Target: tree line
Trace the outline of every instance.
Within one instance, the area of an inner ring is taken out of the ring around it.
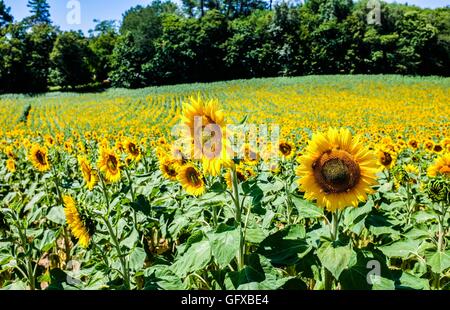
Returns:
[[[96,26],[86,35],[79,31],[62,31],[52,23],[47,0],[28,0],[30,16],[16,22],[5,2],[0,0],[0,92],[44,92],[51,88],[74,89],[110,85],[117,87],[135,88],[155,85],[223,80],[242,78],[307,75],[312,74],[397,74],[450,76],[450,7],[434,9],[423,9],[419,7],[381,2],[379,23],[369,23],[367,17],[372,12],[367,0],[308,0],[298,4],[257,0],[183,0],[181,7],[170,1],[154,1],[151,5],[134,7],[125,12],[120,25],[114,21],[96,21]]]

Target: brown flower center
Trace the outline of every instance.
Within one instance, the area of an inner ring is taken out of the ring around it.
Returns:
[[[116,157],[112,155],[108,155],[107,165],[109,170],[113,172],[115,172],[117,170],[118,164]]]
[[[200,186],[201,184],[200,176],[199,175],[195,168],[189,167],[188,169],[187,167],[186,174],[188,179],[192,184],[192,185],[196,186]]]
[[[42,165],[46,165],[45,154],[43,154],[39,149],[36,153],[36,158],[38,162]]]
[[[381,155],[381,159],[380,161],[382,165],[387,166],[391,164],[393,160],[391,155],[388,153],[387,152],[383,152],[382,157]]]
[[[314,176],[317,182],[325,193],[339,193],[347,191],[357,185],[361,175],[359,165],[348,152],[340,150],[331,150],[321,155],[319,159],[314,162],[313,166]]]
[[[290,145],[286,143],[280,143],[279,147],[280,151],[283,155],[289,155],[291,153],[292,149]]]
[[[444,149],[439,145],[435,145],[433,150],[435,151],[433,152],[440,152]]]

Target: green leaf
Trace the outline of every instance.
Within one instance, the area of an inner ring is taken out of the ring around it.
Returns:
[[[47,193],[43,192],[41,192],[37,194],[28,202],[29,203],[25,206],[24,211],[27,211],[33,208],[35,205],[36,204],[41,201],[41,200],[45,195]]]
[[[350,245],[342,246],[335,246],[330,242],[324,242],[318,250],[317,255],[323,266],[331,272],[336,279],[338,279],[342,272],[349,267],[350,259],[354,253]]]
[[[55,223],[60,225],[64,225],[66,220],[65,216],[64,209],[62,206],[55,206],[51,208],[50,209],[46,217],[47,217],[47,219]]]
[[[37,246],[40,251],[45,252],[52,248],[52,247],[54,244],[56,238],[56,234],[54,231],[50,230],[45,230],[42,237],[39,242]]]
[[[301,218],[319,218],[323,216],[323,209],[318,207],[314,204],[310,202],[300,198],[292,195],[292,200],[297,209],[298,213]]]
[[[372,289],[375,290],[395,290],[395,282],[392,280],[381,277],[377,277],[373,284]]]
[[[189,273],[205,268],[210,261],[212,256],[211,253],[211,248],[209,240],[205,240],[192,244],[190,248],[180,257],[176,260],[172,267],[173,272],[181,277],[185,277]]]
[[[258,253],[268,258],[273,264],[286,265],[291,265],[295,264],[311,250],[312,246],[308,244],[305,238],[305,232],[304,227],[297,225],[290,225],[284,229],[275,233],[275,234],[269,236],[263,241],[261,243],[257,252]]]
[[[403,272],[400,277],[398,281],[400,283],[396,285],[396,289],[405,289],[424,290],[428,290],[430,289],[428,280],[417,277],[407,272]]]
[[[411,256],[412,253],[417,253],[419,247],[422,242],[421,240],[417,240],[405,239],[407,240],[403,240],[395,242],[389,245],[378,247],[386,256],[391,257],[399,257],[405,259]]]
[[[236,227],[228,226],[224,224],[221,224],[216,231],[208,234],[208,239],[210,240],[212,253],[217,262],[222,269],[229,264],[233,258],[237,255],[239,248],[239,231]]]
[[[437,252],[430,256],[427,260],[428,265],[429,265],[434,273],[441,274],[450,267],[450,252],[448,251],[446,252]]]
[[[120,242],[121,246],[124,246],[128,248],[128,249],[132,249],[135,245],[139,239],[139,235],[135,228],[133,229],[129,236]]]
[[[145,250],[139,247],[135,247],[132,251],[129,257],[129,268],[134,271],[142,269],[145,262],[146,256],[147,256]]]
[[[180,278],[171,271],[170,266],[162,265],[156,265],[146,270],[145,269],[144,274],[145,280],[144,289],[149,290],[183,290],[187,289],[183,283]]]

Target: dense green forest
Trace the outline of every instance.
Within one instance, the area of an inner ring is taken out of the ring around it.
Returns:
[[[369,74],[450,75],[450,7],[434,9],[423,9],[415,6],[381,3],[379,23],[371,23],[367,21],[371,10],[369,0],[307,0],[302,4],[273,3],[259,0],[183,0],[181,7],[171,2],[154,1],[149,7],[137,6],[124,13],[120,24],[114,21],[96,21],[96,27],[85,36],[82,32],[62,31],[52,23],[47,0],[29,0],[30,16],[20,21],[14,19],[4,1],[0,0],[0,93],[13,92],[33,93],[46,91],[51,87],[79,90],[108,86],[134,88],[154,85],[261,77],[306,75],[311,74]]]

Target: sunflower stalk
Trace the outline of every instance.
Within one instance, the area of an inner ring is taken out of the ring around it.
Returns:
[[[23,249],[25,253],[25,260],[26,260],[25,264],[26,272],[28,280],[30,286],[30,290],[34,290],[36,289],[35,284],[35,271],[32,266],[31,256],[30,249],[29,245],[27,241],[26,231],[26,227],[22,227],[21,221],[18,216],[15,212],[11,213],[14,215],[14,219],[13,223],[14,223],[18,230],[20,242]]]
[[[69,234],[67,230],[66,224],[65,226],[64,224],[63,229],[64,247],[66,257],[65,261],[66,265],[71,259],[71,254]],[[59,199],[58,204],[62,206],[64,209],[64,204],[61,190],[60,189],[60,181],[59,179],[56,171],[54,165],[52,165],[52,169],[53,173],[54,181],[57,193],[58,201]]]
[[[133,203],[135,203],[136,199],[135,193],[134,191],[133,182],[129,171],[127,167],[125,170],[125,173],[127,177],[129,183],[132,200]],[[133,207],[133,216],[134,224],[137,230],[138,227],[136,211]]]
[[[231,167],[232,173],[233,199],[235,206],[235,212],[236,222],[238,226],[239,232],[239,246],[237,256],[237,263],[239,271],[243,269],[244,265],[244,238],[242,228],[242,221],[241,217],[242,213],[242,209],[240,203],[239,191],[238,186],[238,180],[236,168],[234,164],[232,168]]]
[[[102,190],[104,195],[107,206],[107,211],[105,215],[101,217],[105,223],[117,252],[120,262],[122,269],[122,276],[124,277],[125,287],[126,289],[130,289],[130,277],[124,255],[121,250],[119,240],[118,242],[117,234],[115,233],[111,223],[109,219],[110,212],[111,210],[110,205],[110,201],[108,196],[107,189],[105,183],[101,174],[99,172],[99,178],[101,181],[102,186]]]
[[[335,210],[332,214],[332,220],[330,224],[330,232],[331,240],[334,244],[338,239],[339,227],[340,214],[339,210]],[[324,283],[324,289],[327,290],[331,290],[333,286],[333,282],[334,280],[333,276],[329,270],[324,267],[325,268]]]

